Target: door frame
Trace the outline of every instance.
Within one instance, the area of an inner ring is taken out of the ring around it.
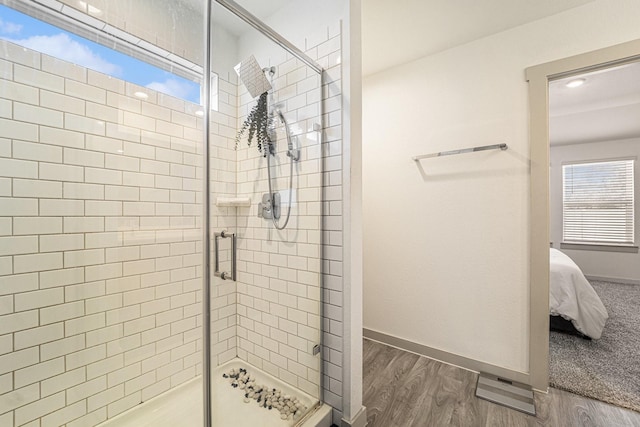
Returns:
[[[526,69],[526,79],[529,84],[529,130],[530,152],[530,313],[529,358],[530,383],[534,389],[546,391],[548,387],[549,365],[549,249],[549,181],[550,148],[549,143],[549,104],[548,87],[550,81],[574,75],[633,62],[640,61],[640,39],[534,66]]]

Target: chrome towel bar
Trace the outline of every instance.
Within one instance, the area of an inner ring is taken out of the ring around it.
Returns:
[[[446,151],[441,152],[422,155],[412,157],[412,160],[417,161],[421,160],[421,159],[437,157],[467,153],[472,152],[499,149],[504,151],[508,149],[507,143],[502,143],[500,144],[488,145],[462,149]]]

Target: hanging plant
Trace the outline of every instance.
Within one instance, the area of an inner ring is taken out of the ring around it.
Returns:
[[[251,146],[253,139],[256,139],[256,144],[259,152],[265,157],[269,153],[274,154],[274,147],[269,135],[269,131],[272,119],[270,118],[268,113],[267,96],[268,92],[264,92],[259,97],[256,105],[252,108],[237,134],[235,140],[237,149],[239,143],[244,134],[248,131],[247,145]]]

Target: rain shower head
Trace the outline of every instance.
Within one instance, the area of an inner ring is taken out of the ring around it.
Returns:
[[[245,86],[252,97],[255,98],[273,88],[266,77],[264,72],[253,55],[252,55],[238,64],[234,68],[240,79]]]

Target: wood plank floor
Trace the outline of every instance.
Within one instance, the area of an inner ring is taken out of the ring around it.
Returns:
[[[368,427],[485,426],[551,426],[568,427],[572,426],[587,427],[591,426],[614,427],[640,427],[640,413],[631,411],[552,388],[548,394],[535,393],[537,417],[531,416],[475,397],[477,374],[369,340],[365,338],[363,356],[363,402],[367,409]]]

